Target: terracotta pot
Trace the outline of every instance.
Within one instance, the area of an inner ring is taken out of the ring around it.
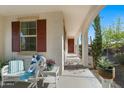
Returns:
[[[113,67],[112,69],[106,70],[102,68],[98,67],[97,68],[98,74],[104,78],[105,79],[114,79],[115,77],[115,68]]]

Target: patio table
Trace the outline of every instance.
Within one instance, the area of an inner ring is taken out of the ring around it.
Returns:
[[[45,70],[44,73],[45,75],[50,76],[48,75],[55,76],[57,80],[58,78],[59,80],[59,66],[55,66],[52,68],[53,69],[49,71]]]

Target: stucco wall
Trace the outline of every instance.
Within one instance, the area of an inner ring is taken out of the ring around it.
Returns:
[[[52,13],[43,13],[37,16],[39,16],[39,19],[46,19],[47,21],[47,52],[45,53],[40,53],[43,54],[48,58],[50,58],[56,61],[56,64],[60,66],[61,71],[63,70],[62,65],[63,64],[64,64],[64,54],[63,50],[64,52],[63,48],[64,50],[63,37],[64,33],[63,24],[63,16],[61,12],[52,12],[54,13],[50,12]],[[9,16],[5,22],[6,26],[5,29],[6,27],[5,32],[5,56],[8,58],[15,57],[19,57],[21,56],[22,58],[27,55],[25,55],[18,53],[12,53],[11,48],[12,50],[11,45],[12,47],[11,43],[12,45],[11,40],[12,36],[11,35],[11,23],[12,21],[16,21],[19,16],[10,16],[10,18]],[[31,58],[31,54],[30,56],[28,55],[27,57]],[[31,16],[33,15],[29,15],[27,16]]]
[[[3,58],[4,56],[4,17],[0,16],[0,58]]]

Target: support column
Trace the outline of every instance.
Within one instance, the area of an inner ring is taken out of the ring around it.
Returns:
[[[84,66],[87,67],[88,67],[88,34],[87,30],[84,34],[82,31],[82,61]]]
[[[75,49],[76,47],[75,51],[76,49],[76,54],[79,55],[79,37],[76,37],[75,39],[76,45]]]

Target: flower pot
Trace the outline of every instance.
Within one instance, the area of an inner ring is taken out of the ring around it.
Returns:
[[[106,69],[108,70],[98,67],[97,68],[98,74],[105,79],[114,79],[115,77],[115,68],[114,67],[110,69]]]

